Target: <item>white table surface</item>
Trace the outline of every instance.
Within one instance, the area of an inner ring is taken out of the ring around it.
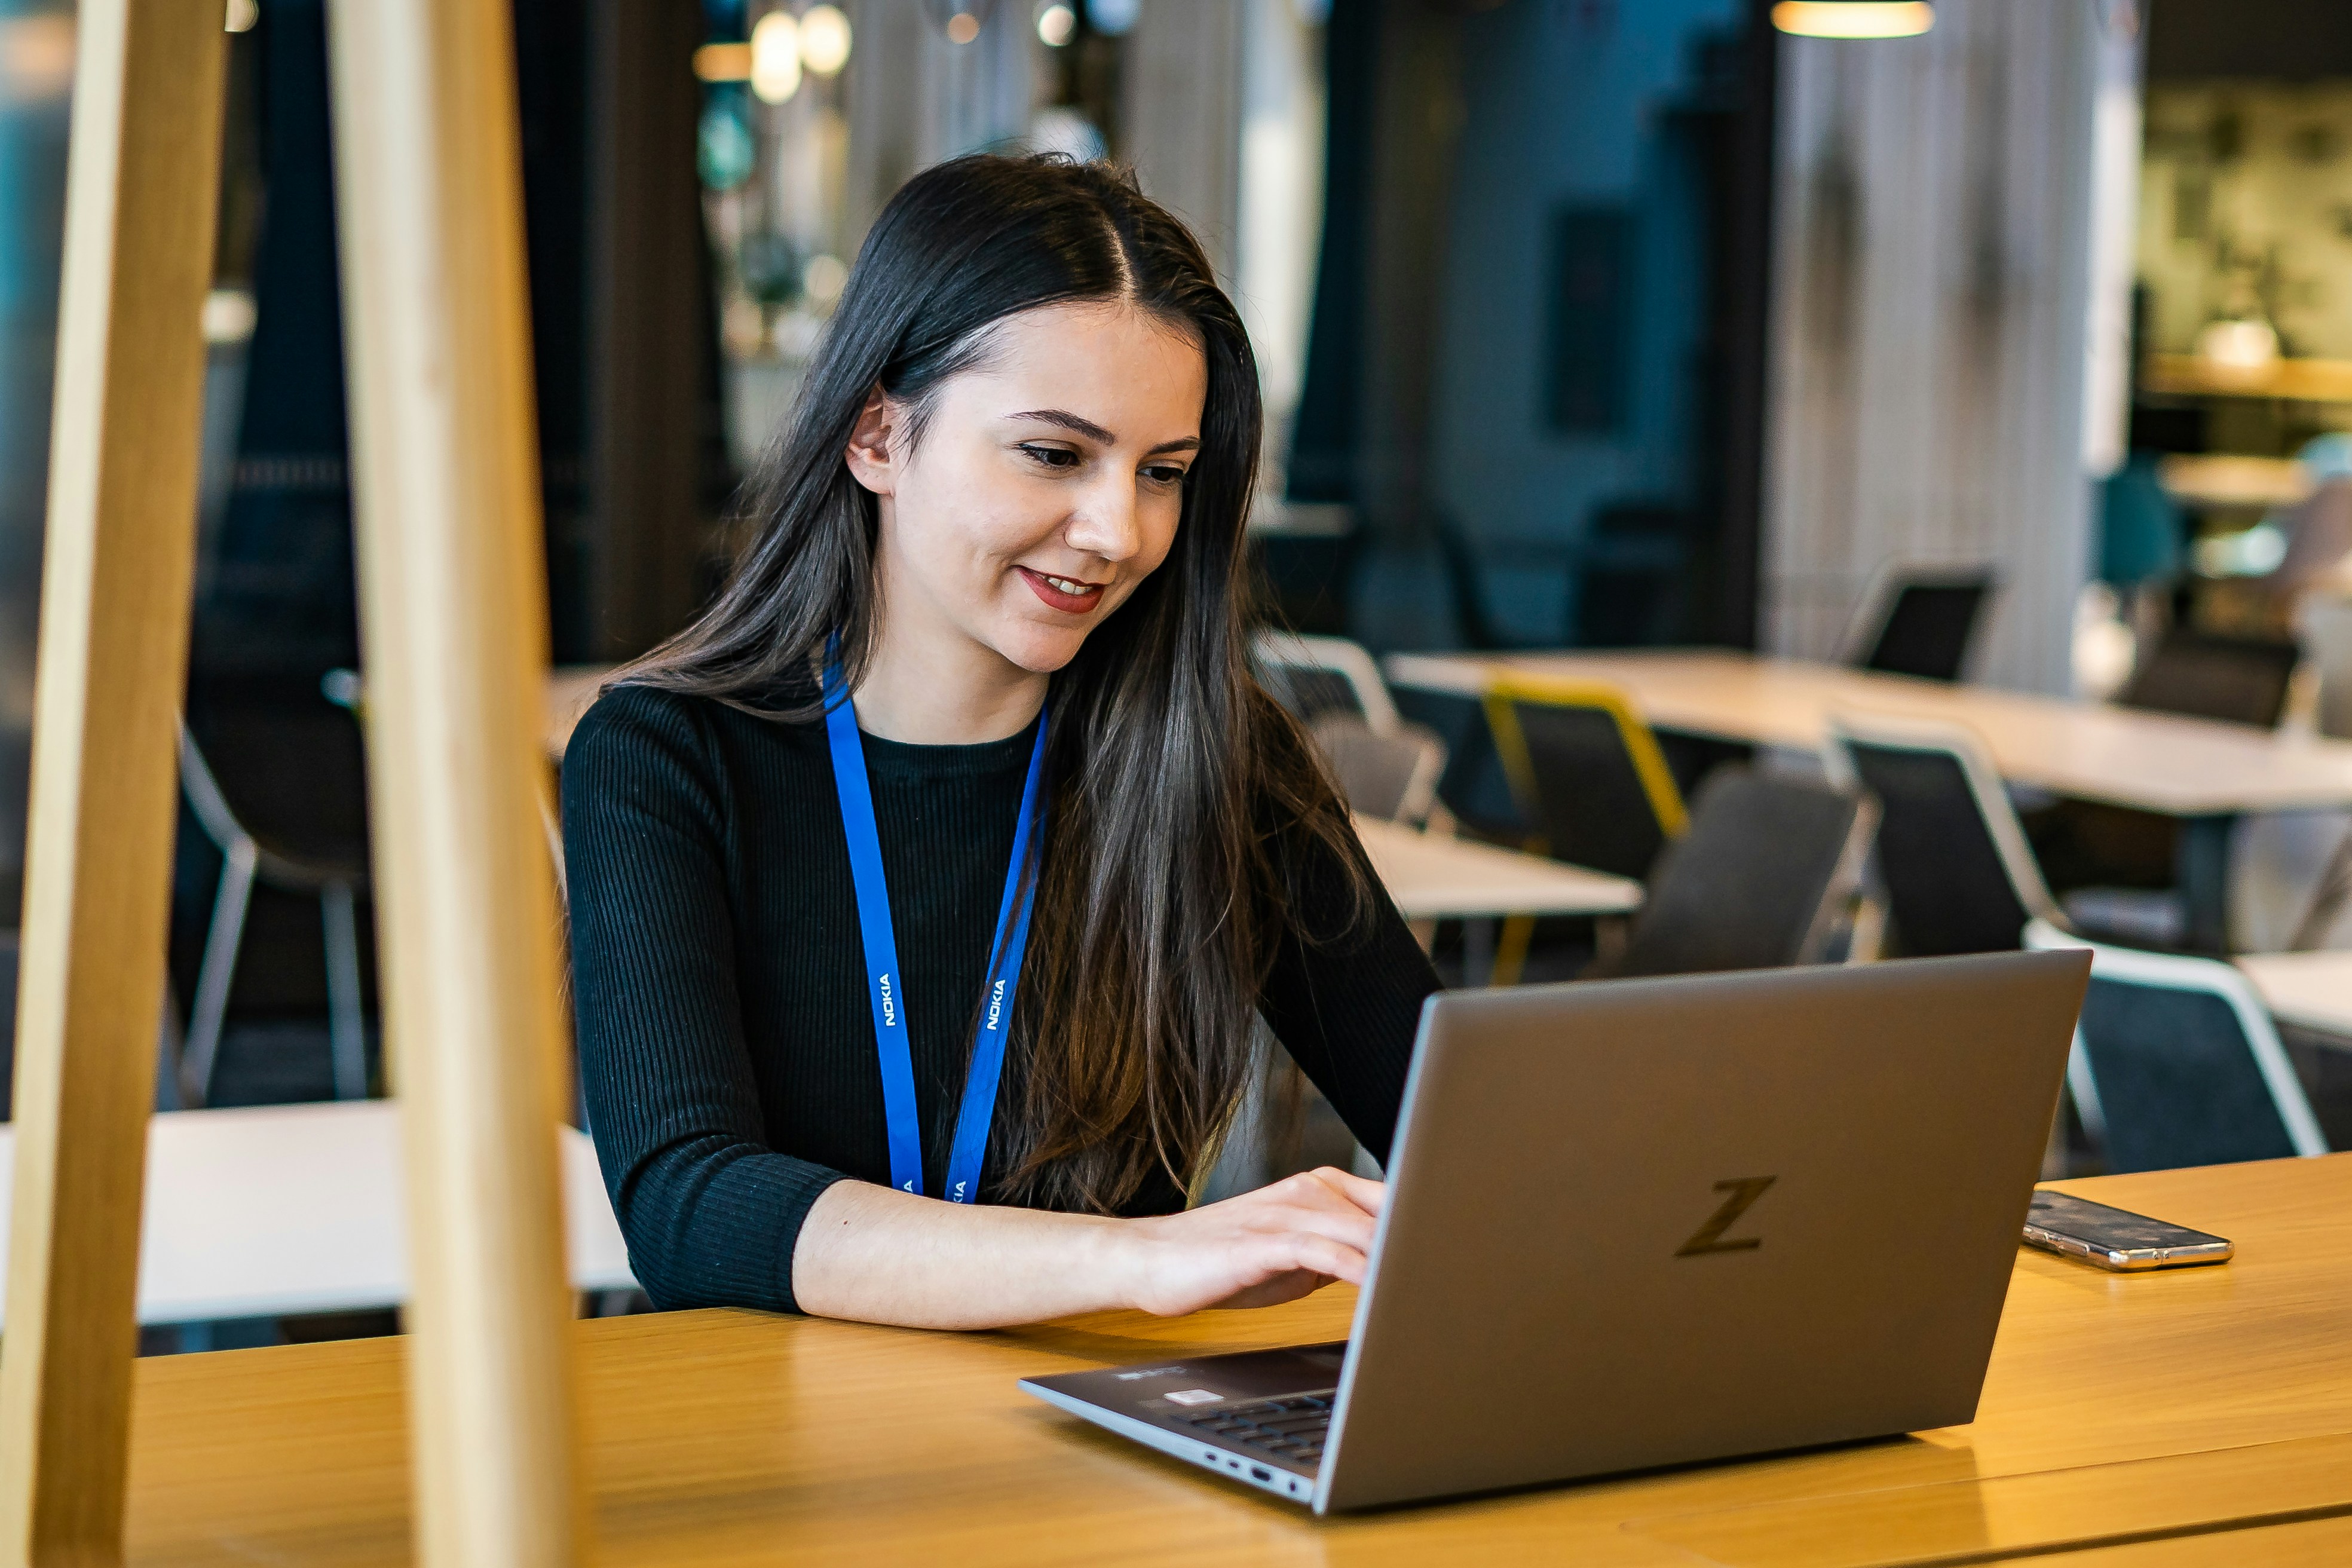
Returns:
[[[2185,816],[2352,806],[2352,743],[2130,710],[2102,703],[2048,698],[1717,650],[1658,650],[1634,653],[1391,656],[1384,667],[1392,684],[1477,694],[1496,673],[1605,681],[1624,689],[1653,725],[1680,731],[1815,752],[1823,747],[1826,718],[1834,710],[1958,722],[1981,738],[2003,778],[2061,795]]]
[[[405,1301],[409,1284],[396,1102],[373,1100],[157,1113],[150,1124],[137,1312],[141,1323],[163,1323],[380,1308]],[[591,1143],[583,1132],[560,1129],[569,1267],[573,1286],[584,1291],[631,1288],[635,1283]],[[5,1242],[14,1171],[13,1128],[0,1126],[0,1242]]]
[[[1630,879],[1478,843],[1425,835],[1405,826],[1358,816],[1354,825],[1374,869],[1402,913],[1409,920],[1517,915],[1593,915],[1627,913],[1643,902],[1643,885]]]
[[[2283,1022],[2326,1033],[2352,1037],[2352,951],[2318,952],[2244,955],[2236,960],[2275,1017]]]

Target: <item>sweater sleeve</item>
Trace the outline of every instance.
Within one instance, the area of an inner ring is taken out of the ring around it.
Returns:
[[[1286,1050],[1328,1100],[1360,1143],[1386,1167],[1424,999],[1442,986],[1427,957],[1376,876],[1349,828],[1345,846],[1369,897],[1369,909],[1358,910],[1349,885],[1351,868],[1321,840],[1296,829],[1279,836],[1288,892],[1281,938],[1260,1002],[1260,1013]]]
[[[655,689],[623,688],[603,697],[577,729],[563,760],[563,822],[582,1085],[593,1139],[636,1276],[656,1306],[668,1309],[720,1304],[793,1311],[792,1263],[797,1235],[813,1203],[842,1173],[769,1149],[738,1000],[734,926],[727,888],[725,792],[706,728],[687,700]]]

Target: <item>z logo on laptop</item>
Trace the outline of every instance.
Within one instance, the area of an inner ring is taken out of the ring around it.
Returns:
[[[1715,1253],[1757,1250],[1763,1243],[1758,1236],[1724,1240],[1725,1233],[1750,1208],[1777,1180],[1777,1176],[1769,1176],[1728,1179],[1714,1184],[1714,1191],[1728,1194],[1715,1214],[1679,1247],[1675,1256],[1685,1258]]]

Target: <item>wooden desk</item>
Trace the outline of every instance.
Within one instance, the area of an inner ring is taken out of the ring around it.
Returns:
[[[2324,952],[2245,955],[2236,960],[2275,1017],[2283,1022],[2322,1033],[2342,1036],[2352,1041],[2352,952],[2327,951]]]
[[[392,1100],[372,1100],[160,1113],[150,1120],[136,1314],[142,1323],[171,1323],[391,1307],[410,1300],[410,1276],[398,1108]],[[571,1274],[575,1289],[588,1292],[635,1286],[593,1148],[584,1132],[560,1130]],[[0,1267],[4,1267],[14,1161],[12,1130],[0,1124]]]
[[[1090,1365],[1334,1337],[1346,1332],[1350,1299],[1342,1289],[1285,1309],[1161,1321],[1120,1313],[1003,1333],[945,1335],[716,1310],[576,1324],[601,1563],[611,1564],[1192,1562],[1368,1564],[1544,1560],[1638,1568],[1688,1568],[1696,1557],[1747,1568],[1968,1561],[2051,1544],[2163,1532],[2112,1563],[2197,1563],[2221,1538],[2184,1532],[2291,1518],[2262,1541],[2340,1545],[2352,1504],[2352,1156],[2062,1184],[2072,1190],[2233,1237],[2241,1252],[2226,1268],[2133,1278],[2021,1250],[1979,1419],[1971,1425],[1877,1444],[1324,1522],[1111,1437],[1018,1394],[1015,1377]],[[147,1360],[140,1363],[129,1523],[131,1563],[360,1565],[404,1562],[409,1543],[398,1339]]]
[[[1354,825],[1373,868],[1402,913],[1409,920],[1526,915],[1601,915],[1627,913],[1640,908],[1644,889],[1633,880],[1470,841],[1432,837],[1392,822],[1358,816]]]
[[[2183,820],[2181,877],[2194,946],[2225,949],[2229,846],[2235,819],[2242,814],[2352,806],[2352,743],[2078,701],[1871,673],[1840,667],[1714,650],[1664,650],[1617,654],[1528,654],[1495,657],[1396,655],[1385,662],[1394,684],[1477,695],[1496,673],[1515,672],[1611,682],[1627,690],[1649,721],[1659,729],[1819,753],[1832,710],[1934,720],[1964,725],[1980,738],[2004,779],[2053,793],[2173,816]]]

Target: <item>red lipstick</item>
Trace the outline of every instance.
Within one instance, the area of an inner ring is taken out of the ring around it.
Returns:
[[[1057,586],[1045,575],[1024,566],[1016,568],[1028,586],[1049,607],[1075,616],[1090,613],[1100,602],[1104,584],[1088,584],[1085,592],[1074,594]],[[1077,579],[1062,579],[1067,583]]]

